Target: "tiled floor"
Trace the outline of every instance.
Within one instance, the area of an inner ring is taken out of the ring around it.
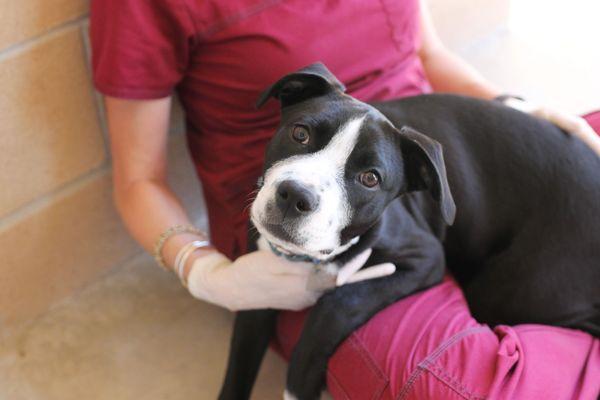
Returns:
[[[232,314],[221,309],[196,301],[188,295],[175,278],[156,267],[152,259],[145,256],[137,259],[128,266],[98,282],[59,305],[18,334],[0,342],[0,400],[73,400],[188,399],[214,399],[218,390],[226,358]],[[269,353],[259,379],[254,398],[264,400],[280,398],[286,365],[275,355]]]
[[[232,316],[228,312],[193,300],[173,277],[160,271],[148,257],[140,257],[57,306],[22,330],[0,340],[0,400],[113,400],[142,398],[147,399],[214,399],[220,383],[226,357]],[[600,25],[591,20],[600,11],[593,1],[574,0],[566,11],[563,2],[543,1],[544,7],[537,0],[520,0],[511,8],[508,27],[496,27],[479,36],[453,43],[453,47],[487,76],[505,87],[508,92],[515,93],[574,112],[580,112],[600,107],[600,53],[593,51],[592,37],[600,37]],[[264,400],[281,398],[286,365],[273,354],[269,354],[261,372],[254,398]],[[445,29],[461,29],[462,23],[450,23]],[[469,5],[469,1],[457,0],[447,4]],[[578,12],[577,6],[584,4],[589,8]],[[437,3],[438,10],[444,7],[445,0]],[[462,15],[461,9],[454,9],[454,15]],[[481,9],[483,14],[496,11]]]

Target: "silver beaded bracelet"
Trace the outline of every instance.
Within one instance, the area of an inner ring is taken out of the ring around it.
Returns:
[[[170,271],[166,264],[162,255],[162,250],[167,240],[171,237],[178,234],[185,233],[189,233],[196,234],[203,237],[207,237],[207,235],[196,227],[189,225],[174,225],[163,232],[158,238],[154,247],[153,255],[155,259],[159,266],[168,271]]]

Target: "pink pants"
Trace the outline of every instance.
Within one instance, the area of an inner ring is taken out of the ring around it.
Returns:
[[[541,325],[498,326],[493,329],[479,323],[471,316],[460,287],[452,279],[446,279],[442,284],[404,299],[384,309],[342,343],[328,363],[327,386],[335,399],[528,399],[598,399],[600,395],[600,341],[583,332]],[[282,312],[278,321],[276,349],[288,359],[300,334],[306,313]],[[600,112],[589,116],[589,122],[600,132]]]

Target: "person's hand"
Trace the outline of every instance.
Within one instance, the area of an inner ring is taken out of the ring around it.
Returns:
[[[505,105],[549,121],[553,123],[570,134],[580,139],[585,143],[600,156],[600,138],[584,118],[574,115],[566,113],[547,107],[538,105],[528,101],[513,97],[507,97],[502,100]]]
[[[289,261],[266,250],[259,250],[240,257],[233,262],[221,254],[215,252],[201,257],[195,260],[187,280],[188,289],[194,297],[225,307],[232,311],[267,308],[293,310],[303,309],[314,304],[323,291],[342,284],[389,275],[395,271],[394,265],[389,263],[379,265],[358,271],[367,260],[372,251],[368,249],[340,268],[339,272],[327,267],[319,268],[310,263]]]

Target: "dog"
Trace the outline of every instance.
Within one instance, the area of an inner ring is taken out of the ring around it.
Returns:
[[[528,323],[548,324],[580,329],[600,337],[600,159],[587,147],[552,124],[494,102],[446,94],[430,94],[368,105],[344,93],[345,88],[322,63],[317,63],[281,78],[263,93],[258,102],[258,107],[273,97],[281,102],[281,123],[267,149],[263,176],[251,210],[251,220],[258,233],[252,234],[249,251],[256,249],[257,243],[264,243],[283,256],[311,260],[323,271],[335,273],[335,269],[368,248],[373,249],[366,266],[392,261],[397,271],[390,276],[342,286],[325,293],[310,312],[290,361],[284,399],[317,400],[323,388],[327,362],[339,344],[377,312],[403,297],[440,283],[447,267],[461,286],[476,320],[492,325]],[[241,311],[236,317],[227,371],[219,399],[247,399],[275,325],[276,310]]]

